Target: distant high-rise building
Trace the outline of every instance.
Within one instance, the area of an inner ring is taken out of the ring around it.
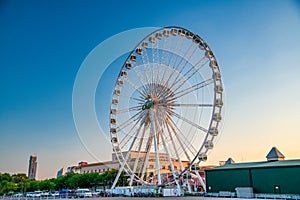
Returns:
[[[63,174],[63,168],[61,168],[57,173],[57,178],[61,177]]]
[[[37,156],[35,155],[31,155],[29,161],[28,176],[28,178],[33,179],[37,178],[36,177],[37,163]]]

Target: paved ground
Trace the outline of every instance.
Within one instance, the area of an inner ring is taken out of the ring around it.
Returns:
[[[248,200],[250,199],[234,198],[224,198],[210,197],[206,197],[195,196],[191,197],[108,197],[90,198],[83,198],[79,200],[130,200],[147,199],[152,200],[150,199],[157,200],[174,200],[178,199],[189,200],[227,200],[235,200],[233,199],[240,200]],[[25,200],[27,199],[25,198],[2,198],[0,197],[1,200]],[[71,199],[55,199],[56,200],[73,200]],[[34,200],[28,198],[27,200]],[[35,200],[39,200],[37,197]],[[46,198],[42,200],[47,200]],[[51,199],[51,200],[55,200],[53,199]]]
[[[150,199],[157,200],[174,200],[178,199],[187,200],[221,200],[249,200],[251,199],[235,198],[223,198],[209,197],[194,196],[190,197],[108,197],[104,198],[102,197],[98,199],[100,199],[106,200],[104,199],[111,200],[135,200],[142,199],[146,200],[147,199],[152,200]],[[95,200],[97,199],[99,198],[95,198]],[[89,199],[84,199],[87,200]],[[266,200],[265,198],[264,200]]]
[[[194,196],[190,196],[188,197],[105,197],[104,199],[104,197],[89,199],[81,199],[84,200],[120,200],[136,200],[140,199],[147,200],[174,200],[178,199],[187,200],[252,200],[248,198],[226,198],[208,197]],[[275,200],[273,199],[262,199],[265,200]],[[255,200],[254,197],[253,200]]]
[[[162,200],[173,200],[177,199],[190,200],[218,200],[218,198],[201,197],[197,196],[199,197],[193,196],[195,197],[110,197],[106,199],[117,200],[126,200],[143,199],[147,199],[151,200],[149,199]],[[222,198],[222,200],[227,200],[223,198]]]

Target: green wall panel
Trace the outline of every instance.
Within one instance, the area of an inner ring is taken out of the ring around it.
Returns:
[[[236,187],[253,187],[254,193],[266,193],[289,194],[300,194],[300,167],[291,166],[289,167],[278,167],[262,168],[240,169],[209,170],[206,171],[206,180],[207,192],[231,191],[234,192]]]
[[[252,179],[254,192],[257,193],[270,193],[293,194],[300,194],[300,167],[286,167],[282,168],[265,168],[251,169]],[[277,189],[274,187],[278,187]]]
[[[251,182],[248,169],[236,169],[234,170],[226,170],[206,171],[206,180],[207,192],[230,191],[234,192],[236,187],[249,187],[251,186]]]

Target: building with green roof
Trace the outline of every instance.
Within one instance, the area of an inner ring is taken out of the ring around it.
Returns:
[[[275,147],[273,147],[267,156],[267,161],[259,162],[237,163],[232,162],[219,167],[207,169],[205,172],[206,176],[206,191],[210,193],[225,191],[235,192],[236,188],[244,187],[253,188],[254,193],[286,194],[300,194],[300,159],[294,160],[284,160],[283,154]]]

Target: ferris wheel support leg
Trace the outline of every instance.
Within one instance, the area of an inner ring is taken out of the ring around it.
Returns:
[[[117,183],[120,176],[124,169],[124,167],[128,159],[131,152],[131,150],[133,146],[140,131],[141,127],[142,126],[140,126],[131,144],[124,160],[119,170],[117,175],[111,188],[112,189],[114,189]]]
[[[185,170],[184,169],[183,164],[182,166],[182,162],[177,150],[176,146],[174,142],[173,137],[171,133],[170,126],[169,128],[168,122],[165,122],[165,124],[167,128],[167,130],[169,134],[170,140],[171,138],[172,145],[178,160],[180,167],[181,171]],[[187,179],[187,184],[189,193],[191,193],[191,187],[189,182]],[[189,160],[190,162],[190,159]]]
[[[153,136],[149,135],[151,136],[148,138],[146,150],[146,155],[144,159],[142,168],[141,169],[141,175],[143,180],[144,180],[144,176],[148,175],[147,174],[147,167],[150,153],[151,145],[152,147]]]
[[[198,171],[195,171],[196,174],[200,182],[200,183],[204,189],[205,193],[206,191],[206,185],[203,180]]]
[[[192,193],[191,188],[191,186],[187,180],[188,189],[189,193]]]
[[[121,168],[120,168],[116,177],[111,188],[112,189],[114,189],[122,172],[124,168],[125,160],[122,164]]]
[[[157,146],[157,138],[155,130],[155,124],[154,111],[152,111],[151,114],[151,129],[154,140],[154,147],[156,162],[156,167],[158,179],[158,184],[161,185],[161,176],[160,169],[159,158],[159,154]]]
[[[144,126],[143,128],[143,132],[142,136],[140,140],[139,146],[138,153],[136,157],[133,170],[132,174],[130,178],[130,184],[128,185],[132,186],[133,182],[133,177],[134,179],[135,172],[137,168],[138,161],[139,159],[142,146],[145,133],[146,130]]]
[[[165,149],[165,150],[168,157],[168,159],[171,169],[173,176],[175,180],[176,186],[177,184],[178,196],[181,196],[181,190],[178,180],[178,176],[177,178],[175,172],[174,168],[169,152],[167,148],[163,134],[163,133],[162,131],[160,135]]]

